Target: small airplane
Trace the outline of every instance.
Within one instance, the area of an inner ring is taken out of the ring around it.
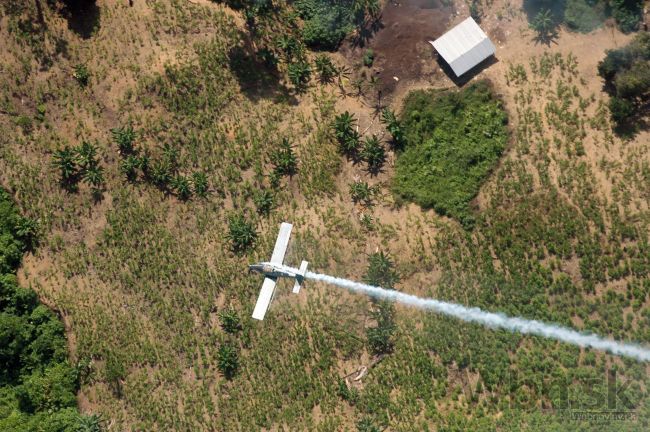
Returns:
[[[308,262],[303,260],[297,272],[283,266],[284,257],[287,249],[292,228],[292,224],[283,221],[280,227],[279,233],[269,262],[263,262],[249,265],[249,271],[255,271],[261,273],[265,276],[252,317],[258,320],[263,320],[266,313],[274,297],[276,283],[278,278],[283,277],[296,279],[294,285],[292,292],[296,294],[299,293],[308,266]]]

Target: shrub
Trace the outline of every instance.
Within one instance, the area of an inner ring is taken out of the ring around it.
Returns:
[[[602,25],[606,18],[606,5],[604,1],[595,2],[588,0],[567,0],[564,15],[564,20],[568,27],[576,31],[587,33]]]
[[[309,65],[306,61],[302,60],[298,60],[289,64],[287,70],[290,81],[295,88],[299,91],[303,91],[306,87],[310,79],[311,73],[311,69]]]
[[[239,367],[239,359],[237,349],[233,346],[228,344],[224,344],[219,347],[217,354],[217,366],[219,370],[227,379],[231,379],[236,373]]]
[[[284,138],[278,149],[277,148],[271,155],[271,160],[274,166],[274,171],[280,176],[286,175],[292,177],[297,171],[297,159],[290,143],[288,139]]]
[[[202,198],[206,197],[208,193],[209,187],[208,179],[205,173],[201,172],[196,172],[192,174],[192,180],[193,190],[196,195]]]
[[[237,214],[230,217],[228,221],[228,227],[229,231],[227,237],[230,241],[235,252],[242,252],[253,246],[257,238],[257,233],[254,226],[251,222],[247,221],[243,214]]]
[[[219,317],[221,325],[225,332],[231,333],[235,333],[241,329],[241,323],[239,317],[236,312],[232,307],[219,313]]]
[[[253,197],[253,201],[256,207],[258,213],[264,215],[268,215],[272,209],[274,205],[275,201],[274,194],[270,190],[264,189],[256,192]]]
[[[643,0],[610,0],[610,6],[612,10],[612,14],[622,32],[627,33],[634,31],[638,28],[638,25],[642,18],[643,8]]]
[[[315,58],[314,65],[315,63],[315,68],[319,76],[319,80],[323,83],[329,83],[336,76],[338,72],[336,67],[329,56],[326,54],[320,54]]]
[[[119,150],[123,155],[127,155],[133,152],[133,143],[136,137],[135,132],[131,125],[121,127],[112,129],[111,130],[114,142],[118,145]]]
[[[293,5],[305,21],[302,33],[302,38],[306,44],[312,47],[329,50],[335,50],[346,35],[348,33],[353,30],[353,1],[318,0],[297,0]]]
[[[85,87],[88,85],[90,78],[90,73],[85,65],[79,63],[74,69],[73,73],[73,77],[76,79],[80,86]]]
[[[477,194],[481,184],[496,164],[507,142],[507,117],[499,101],[495,99],[486,83],[479,82],[457,92],[417,91],[410,94],[406,99],[402,122],[406,137],[406,148],[397,156],[394,191],[399,197],[413,201],[426,208],[433,208],[440,213],[457,218],[465,227],[470,227],[474,221],[468,204]]]
[[[367,67],[371,67],[373,65],[375,56],[374,51],[371,49],[367,49],[364,53],[362,60],[363,64]]]
[[[386,157],[385,149],[379,140],[375,135],[365,138],[361,154],[362,158],[365,160],[368,166],[368,170],[372,173],[376,173],[380,171],[385,161]]]

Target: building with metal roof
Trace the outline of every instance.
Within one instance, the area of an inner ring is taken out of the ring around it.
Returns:
[[[449,65],[457,77],[459,77],[486,59],[495,54],[496,47],[471,16],[463,21],[434,41],[429,41],[439,54]]]

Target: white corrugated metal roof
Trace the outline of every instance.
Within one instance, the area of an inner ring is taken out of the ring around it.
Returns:
[[[460,76],[490,56],[495,54],[495,47],[488,37],[471,17],[469,17],[463,21],[434,41],[430,42],[438,52],[450,66],[456,75]]]

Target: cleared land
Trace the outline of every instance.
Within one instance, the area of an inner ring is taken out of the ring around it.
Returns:
[[[336,113],[349,110],[357,116],[360,134],[387,137],[372,105],[357,96],[351,78],[320,85],[313,76],[305,93],[297,93],[281,74],[256,87],[254,77],[263,70],[241,54],[252,48],[242,14],[216,2],[163,0],[146,2],[97,2],[95,31],[81,31],[63,14],[44,8],[43,32],[21,34],[19,19],[5,13],[0,24],[0,181],[15,197],[26,215],[41,220],[42,246],[26,257],[18,278],[63,314],[73,359],[90,359],[93,373],[77,396],[82,411],[101,413],[114,430],[302,430],[325,431],[354,430],[360,421],[400,431],[561,429],[644,430],[648,421],[648,365],[543,340],[493,331],[397,306],[394,351],[377,363],[367,346],[366,329],[374,324],[371,301],[323,286],[307,285],[298,300],[284,295],[291,287],[283,285],[263,326],[249,318],[261,281],[244,273],[248,262],[268,258],[281,219],[293,221],[297,233],[288,259],[307,258],[316,270],[361,280],[369,254],[380,248],[391,256],[401,277],[398,289],[527,317],[548,320],[622,339],[650,343],[649,134],[644,131],[624,142],[612,133],[597,67],[606,49],[623,46],[631,38],[607,26],[588,35],[560,32],[556,45],[535,44],[519,2],[492,1],[481,25],[497,42],[498,62],[481,73],[491,81],[509,116],[510,141],[505,154],[475,199],[475,230],[467,231],[455,221],[408,204],[396,206],[390,190],[396,156],[390,151],[383,171],[376,175],[340,155],[330,125]],[[154,163],[174,162],[174,178],[206,173],[210,184],[207,198],[182,199],[178,187],[150,180],[141,172],[130,182],[111,130],[131,124],[135,132],[134,147]],[[594,382],[603,384],[614,367],[636,418],[602,424],[568,419],[549,409],[567,387],[572,406],[588,406]],[[96,159],[105,179],[98,195],[82,180],[74,193],[60,185],[60,171],[51,164],[53,152],[85,141],[97,146]],[[227,237],[232,215],[243,215],[257,230],[256,246],[246,253],[234,253]],[[283,149],[283,137],[290,141],[298,160],[296,175],[274,178],[274,153]],[[408,80],[393,93],[397,112],[408,88],[454,86],[442,73],[427,82]],[[371,205],[354,204],[348,188],[357,178],[379,188]],[[219,369],[224,345],[236,348],[240,368],[229,380]],[[260,189],[274,192],[274,204],[269,216],[259,213],[255,198]],[[373,365],[348,393],[341,391],[341,379],[365,366]],[[225,331],[220,313],[231,310],[241,319],[241,330]],[[466,2],[456,2],[451,26],[468,13]],[[87,86],[80,86],[78,66],[83,64],[89,73]],[[338,66],[354,64],[335,53]]]

